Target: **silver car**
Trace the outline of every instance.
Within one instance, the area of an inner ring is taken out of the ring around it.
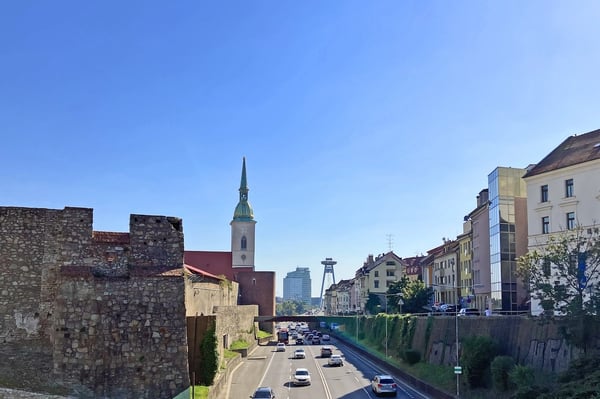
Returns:
[[[378,396],[386,394],[393,396],[397,396],[397,386],[394,380],[391,376],[387,375],[375,375],[371,382],[371,387],[373,392]]]

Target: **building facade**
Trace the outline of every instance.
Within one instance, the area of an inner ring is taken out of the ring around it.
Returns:
[[[524,255],[527,251],[527,195],[526,184],[522,177],[526,173],[526,169],[498,167],[488,175],[489,203],[490,259],[491,305],[493,310],[512,311],[524,310],[528,308],[527,302],[528,298],[527,291],[522,280],[517,277],[516,273],[518,257]]]
[[[595,233],[599,227],[600,219],[600,129],[588,133],[569,137],[537,164],[529,169],[524,177],[528,196],[528,224],[529,228],[528,243],[529,250],[540,250],[546,243],[549,237],[580,227],[584,233]],[[531,313],[535,315],[542,312],[542,308],[536,300],[532,298]],[[597,285],[599,281],[589,281],[588,284]]]
[[[295,271],[287,273],[286,277],[283,280],[283,300],[289,300],[301,301],[309,305],[311,302],[311,286],[310,269],[307,267],[297,267]]]

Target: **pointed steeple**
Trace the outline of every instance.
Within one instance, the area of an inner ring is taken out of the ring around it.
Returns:
[[[248,200],[248,194],[249,190],[247,184],[245,156],[243,159],[242,173],[240,186],[239,191],[239,201],[235,209],[234,214],[233,220],[249,221],[253,220],[253,211],[251,206]]]

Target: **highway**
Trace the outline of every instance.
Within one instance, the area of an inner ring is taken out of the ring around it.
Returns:
[[[276,352],[275,341],[266,346],[259,346],[233,371],[228,384],[228,399],[249,398],[258,386],[269,386],[273,388],[276,399],[372,399],[376,397],[370,387],[370,379],[376,374],[393,374],[387,370],[382,369],[332,337],[331,341],[318,345],[299,345],[291,344],[287,347],[285,352]],[[344,358],[344,365],[340,367],[328,367],[327,363],[328,359],[320,357],[320,348],[325,345],[332,346],[334,354],[341,354]],[[294,370],[299,367],[307,368],[311,374],[312,384],[308,386],[295,386],[291,383]],[[428,397],[414,390],[395,377],[398,386],[397,397],[401,399],[424,399]],[[292,359],[294,350],[300,347],[304,348],[306,352],[306,359]]]

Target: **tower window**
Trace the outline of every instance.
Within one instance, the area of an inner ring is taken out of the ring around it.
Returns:
[[[247,248],[247,240],[246,236],[243,236],[241,239],[241,248],[242,250],[246,250]]]

